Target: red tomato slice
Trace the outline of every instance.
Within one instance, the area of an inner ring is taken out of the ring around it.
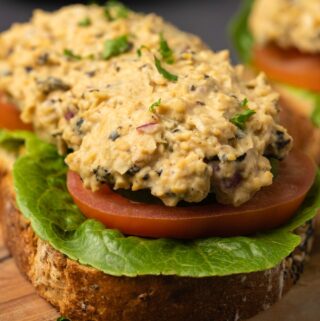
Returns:
[[[253,64],[256,68],[265,72],[267,76],[276,81],[282,82],[303,88],[316,91],[320,91],[320,54],[310,54],[302,53],[296,49],[283,49],[271,44],[261,48],[259,47],[254,48],[253,53]]]
[[[213,236],[226,236],[245,235],[277,227],[283,224],[292,217],[303,201],[314,180],[316,171],[314,163],[306,156],[300,152],[294,151],[281,164],[279,174],[272,185],[263,189],[256,194],[254,198],[240,207],[227,206],[215,203],[207,205],[193,205],[185,207],[178,207],[172,208],[161,205],[139,203],[133,202],[113,191],[107,186],[96,192],[85,189],[79,175],[69,170],[67,181],[68,189],[78,207],[87,217],[99,220],[109,228],[117,229],[128,235],[159,238],[161,237],[185,239],[190,239]]]
[[[3,94],[0,93],[0,128],[2,128],[10,130],[25,130],[32,131],[32,125],[24,123],[21,119],[20,116],[20,112],[16,107],[16,106],[7,102]]]

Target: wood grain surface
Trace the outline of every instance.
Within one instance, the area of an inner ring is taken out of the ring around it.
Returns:
[[[55,310],[47,303],[37,295],[31,285],[21,276],[8,252],[5,248],[2,242],[1,227],[0,230],[0,321],[55,321],[59,316]],[[296,286],[288,293],[284,299],[267,311],[250,320],[253,321],[320,321],[320,242],[318,238],[312,258],[306,268],[304,275]]]

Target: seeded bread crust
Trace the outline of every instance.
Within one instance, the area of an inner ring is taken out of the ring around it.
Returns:
[[[14,258],[19,269],[33,285],[39,294],[59,310],[61,314],[75,321],[213,321],[234,321],[244,320],[268,308],[282,297],[298,280],[303,270],[305,259],[312,246],[313,229],[311,224],[306,225],[298,232],[302,237],[302,244],[276,268],[261,272],[220,277],[196,278],[169,276],[144,276],[132,278],[126,277],[114,277],[87,266],[82,265],[68,258],[37,237],[33,231],[29,223],[22,215],[17,208],[10,170],[5,170],[0,158],[0,189],[2,202],[0,210],[4,232],[5,242]]]

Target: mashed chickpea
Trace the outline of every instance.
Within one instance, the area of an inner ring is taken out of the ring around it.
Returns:
[[[272,176],[268,156],[283,158],[290,149],[292,141],[285,129],[278,125],[277,94],[273,92],[262,75],[249,82],[242,80],[242,67],[231,67],[227,51],[214,53],[197,37],[180,31],[154,14],[145,15],[130,12],[118,18],[115,6],[110,13],[117,18],[111,20],[100,6],[73,5],[52,13],[36,11],[30,23],[14,25],[11,29],[0,36],[0,89],[6,92],[21,108],[23,121],[34,123],[35,131],[43,138],[57,144],[62,153],[67,148],[72,151],[65,159],[69,167],[80,174],[86,187],[96,190],[104,183],[112,184],[115,189],[123,188],[133,190],[148,189],[168,206],[175,206],[181,199],[190,202],[200,202],[211,192],[215,193],[219,201],[237,206],[249,200],[259,189],[272,183]],[[167,60],[160,48],[160,39],[167,42],[171,61]]]
[[[314,0],[255,0],[250,20],[250,28],[257,43],[263,45],[269,42],[274,42],[283,47],[292,47],[297,48],[303,52],[312,53],[320,53],[320,0]]]

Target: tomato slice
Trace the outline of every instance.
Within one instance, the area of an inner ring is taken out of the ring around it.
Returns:
[[[254,198],[240,207],[229,206],[215,203],[204,205],[193,205],[185,207],[178,207],[172,208],[162,205],[139,203],[133,202],[113,191],[107,186],[96,192],[84,188],[79,175],[72,171],[68,171],[67,182],[67,187],[75,202],[86,217],[99,220],[110,228],[118,229],[125,234],[147,237],[162,237],[186,239],[214,236],[225,236],[246,235],[280,226],[292,217],[303,201],[314,180],[316,169],[314,163],[301,152],[295,151],[281,163],[279,174],[272,185],[263,189],[256,194]]]
[[[253,64],[256,68],[265,72],[267,76],[276,81],[283,82],[295,86],[315,91],[320,91],[320,54],[311,54],[303,53],[295,49],[283,49],[272,44],[270,44],[264,47],[255,47],[253,51]]]
[[[15,105],[12,104],[6,101],[5,95],[0,93],[0,128],[2,128],[10,130],[25,130],[32,131],[32,125],[24,123],[21,119],[20,116],[20,112]]]

